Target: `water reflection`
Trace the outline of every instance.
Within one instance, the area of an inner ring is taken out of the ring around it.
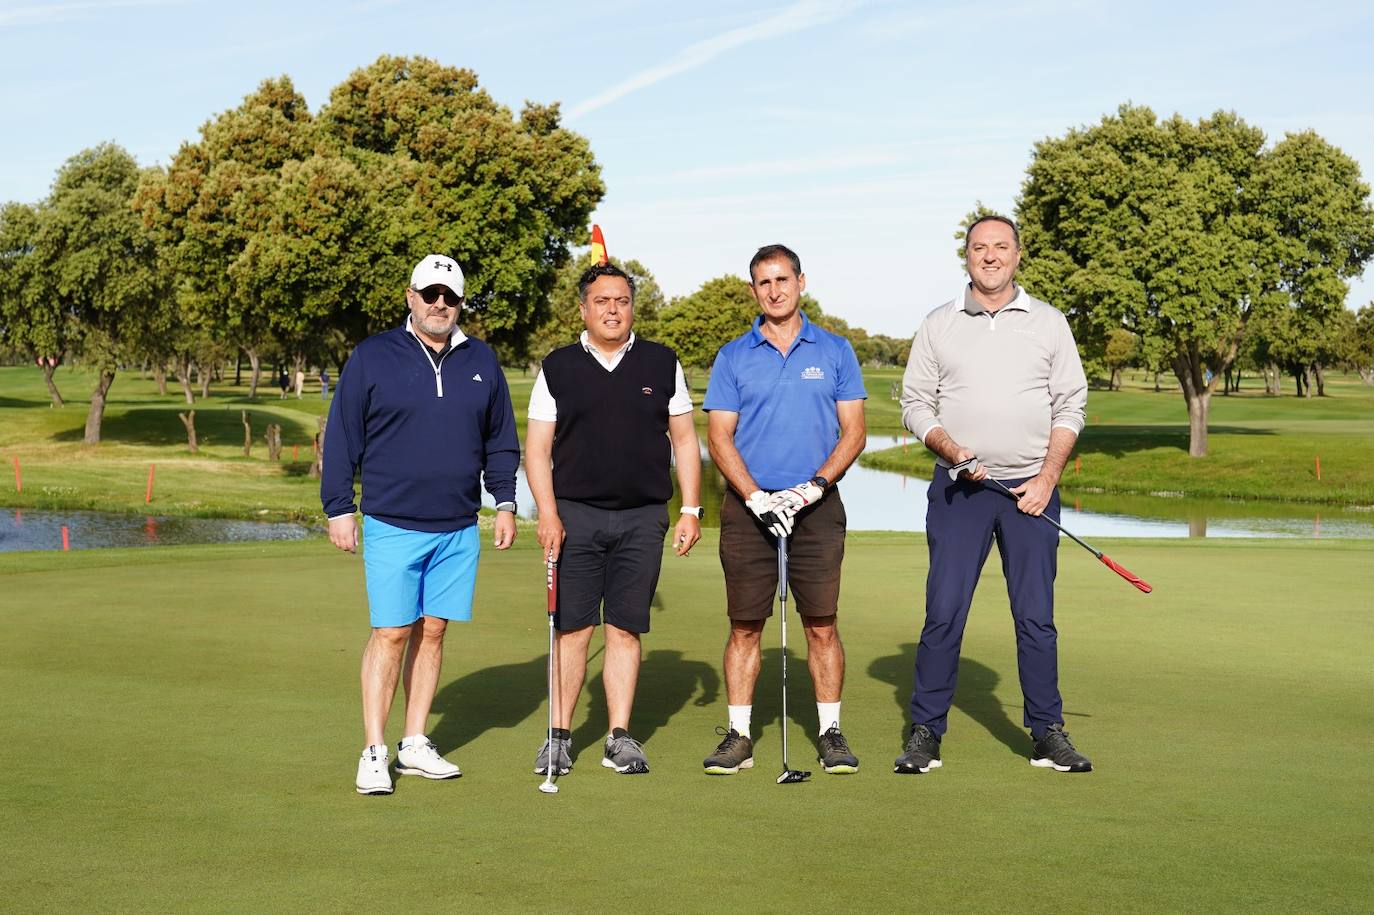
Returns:
[[[1082,537],[1251,537],[1374,538],[1374,512],[1329,505],[1131,496],[1077,493],[1064,495],[1063,525]],[[854,465],[840,482],[851,530],[924,531],[928,479]],[[706,527],[718,526],[719,507],[726,488],[724,480],[707,459],[703,445],[703,505],[707,508]],[[916,440],[897,434],[869,435],[865,450],[872,451],[901,446],[911,449],[924,449]],[[522,518],[536,516],[522,468],[518,480]],[[682,504],[677,491],[670,507],[674,513]],[[485,505],[495,504],[484,492]]]
[[[304,539],[310,532],[301,524],[158,516],[140,516],[88,511],[69,511],[12,510],[0,515],[0,552],[62,549],[64,529],[72,550],[108,547],[295,540]]]

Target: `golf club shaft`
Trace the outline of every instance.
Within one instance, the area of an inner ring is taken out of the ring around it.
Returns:
[[[547,677],[548,699],[548,725],[547,729],[548,753],[546,764],[546,784],[553,784],[554,763],[555,757],[553,739],[554,720],[555,674],[554,654],[555,646],[555,616],[557,596],[556,566],[551,554],[546,559],[546,577],[548,628],[548,662]]]
[[[778,540],[778,574],[781,629],[782,699],[781,729],[782,739],[782,758],[784,771],[789,770],[788,759],[787,663],[787,618],[786,605],[788,585],[787,577],[788,571],[788,539],[781,536]]]
[[[1062,525],[1042,512],[1038,517],[1049,523],[1059,531],[1090,552],[1100,561],[1139,590],[1145,593],[1149,593],[1153,590],[1151,585],[1106,555],[1066,529]],[[986,480],[991,482],[1019,503],[1021,497],[1012,491],[1001,482],[989,475]]]

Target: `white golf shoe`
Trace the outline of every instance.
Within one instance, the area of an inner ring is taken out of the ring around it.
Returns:
[[[389,758],[385,744],[364,747],[359,763],[355,785],[358,793],[364,795],[385,795],[393,793],[394,788],[389,770]]]
[[[462,773],[458,766],[445,760],[438,754],[436,746],[422,734],[402,741],[398,746],[397,763],[397,770],[399,774],[416,775],[431,779],[450,779],[460,777]]]

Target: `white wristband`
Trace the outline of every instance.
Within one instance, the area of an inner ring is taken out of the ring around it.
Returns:
[[[682,506],[680,510],[681,514],[689,514],[697,517],[701,511],[701,506]]]

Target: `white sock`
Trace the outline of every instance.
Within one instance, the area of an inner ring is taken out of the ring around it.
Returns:
[[[744,705],[738,706],[728,705],[729,727],[744,737],[750,737],[750,726],[752,710],[752,705]]]
[[[425,742],[427,739],[423,733],[409,736],[403,738],[400,746],[404,748],[412,745]]]
[[[830,703],[817,702],[817,707],[819,723],[819,732],[822,736],[829,728],[839,726],[841,701]]]

